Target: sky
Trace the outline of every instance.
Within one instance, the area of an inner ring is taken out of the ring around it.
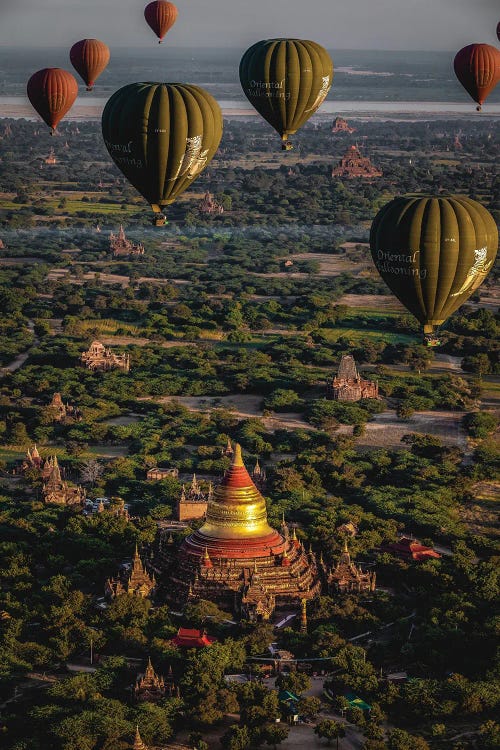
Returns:
[[[454,50],[473,42],[497,43],[495,29],[500,17],[500,0],[175,0],[180,16],[164,42],[177,47],[226,47],[243,48],[260,39],[283,36],[313,39],[329,49]],[[153,43],[155,38],[142,17],[146,0],[0,0],[0,46],[62,47],[84,37],[97,37],[116,47],[145,47]]]

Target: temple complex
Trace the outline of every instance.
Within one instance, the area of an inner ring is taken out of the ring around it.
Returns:
[[[362,379],[358,371],[354,358],[350,355],[342,356],[337,375],[332,380],[327,382],[327,397],[335,400],[353,402],[368,398],[378,398],[378,382]]]
[[[213,488],[211,482],[207,491],[203,491],[194,473],[191,483],[186,490],[185,484],[182,486],[181,495],[176,504],[175,513],[177,521],[184,521],[201,518],[205,517],[209,501],[213,499]]]
[[[345,541],[343,549],[336,566],[328,571],[325,567],[325,571],[329,592],[351,593],[352,592],[357,593],[370,592],[375,590],[376,582],[376,573],[364,572],[352,562],[348,547],[347,541]]]
[[[331,177],[364,178],[373,178],[382,176],[382,172],[376,169],[371,162],[369,158],[362,156],[357,146],[351,145],[335,168],[332,169]]]
[[[334,122],[332,128],[332,133],[346,133],[351,134],[355,132],[355,128],[351,127],[345,119],[341,117],[337,117]]]
[[[105,586],[105,597],[112,599],[123,594],[128,594],[146,598],[152,595],[155,591],[156,583],[154,574],[149,573],[140,556],[136,545],[131,567],[122,568],[118,576],[107,580]]]
[[[204,196],[200,204],[199,209],[200,213],[209,214],[216,214],[220,215],[225,211],[222,205],[216,201],[214,197],[211,193],[207,191]]]
[[[238,616],[254,621],[270,619],[276,610],[282,608],[300,608],[303,599],[312,599],[320,594],[321,583],[314,555],[306,552],[298,539],[290,533],[284,523],[280,531],[269,527],[265,500],[254,483],[243,463],[240,446],[235,444],[232,464],[208,501],[205,522],[200,528],[177,544],[167,537],[166,530],[159,531],[155,568],[161,585],[161,594],[176,607],[185,605],[188,600],[205,599]]]
[[[120,225],[118,234],[110,233],[110,250],[114,258],[115,257],[140,256],[144,254],[144,246],[141,244],[136,244],[126,238],[126,237],[123,225]]]
[[[66,481],[62,479],[57,457],[54,455],[52,459],[48,459],[50,470],[42,488],[42,496],[45,503],[69,506],[80,505],[84,504],[86,495],[85,490],[80,486],[71,485]]]
[[[167,694],[167,687],[164,678],[156,673],[152,665],[150,657],[148,661],[144,674],[140,675],[136,681],[134,689],[134,697],[139,702],[156,702],[162,699]]]
[[[105,347],[100,341],[94,340],[87,351],[82,353],[81,358],[81,363],[88,369],[94,371],[108,371],[114,369],[120,369],[129,373],[130,365],[130,359],[128,353],[118,354],[113,353],[110,348]]]
[[[79,421],[82,417],[80,410],[69,403],[64,403],[60,392],[55,392],[51,402],[46,408],[46,413],[51,416],[53,422],[64,423],[71,421]]]

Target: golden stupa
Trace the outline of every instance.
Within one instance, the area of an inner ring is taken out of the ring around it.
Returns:
[[[236,444],[232,463],[208,504],[206,518],[201,528],[182,540],[179,546],[168,543],[168,538],[160,532],[157,567],[165,597],[177,606],[185,604],[188,599],[207,599],[243,617],[268,619],[277,607],[299,605],[303,598],[313,598],[319,594],[321,586],[314,556],[305,551],[295,535],[291,538],[285,523],[279,532],[268,525],[265,499],[255,485],[243,463],[240,446]]]

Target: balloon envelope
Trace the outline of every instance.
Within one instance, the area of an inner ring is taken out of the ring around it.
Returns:
[[[493,264],[498,248],[498,230],[492,215],[479,203],[464,196],[413,196],[409,195],[395,198],[381,209],[373,221],[370,236],[370,244],[373,260],[382,278],[398,299],[423,325],[425,333],[430,333],[463,304],[485,279]]]
[[[497,25],[497,27],[496,31],[498,40],[500,41],[500,21]]]
[[[327,51],[320,45],[311,41],[295,39],[271,39],[257,42],[245,52],[241,60],[239,69],[240,81],[245,95],[262,117],[267,120],[285,141],[300,128],[319,107],[327,96],[333,80],[333,63]]]
[[[102,117],[102,131],[106,146],[113,160],[125,176],[150,204],[155,212],[159,212],[189,187],[192,182],[211,160],[220,142],[223,127],[221,110],[215,99],[202,88],[194,85],[174,83],[133,83],[122,88],[113,94],[106,104]]]
[[[485,44],[471,44],[461,49],[455,57],[454,62],[455,74],[462,85],[470,95],[478,103],[479,109],[500,80],[500,51],[491,45]]]
[[[161,42],[166,34],[174,24],[177,18],[178,12],[177,7],[172,3],[167,0],[155,0],[146,6],[144,13],[146,21],[151,28],[158,37]]]
[[[58,124],[71,107],[76,99],[78,92],[78,83],[72,74],[60,68],[45,68],[34,73],[29,80],[27,86],[27,95],[32,105],[48,126],[54,130]]]
[[[70,51],[70,59],[73,66],[87,85],[87,90],[91,90],[95,82],[108,65],[110,58],[110,52],[108,46],[102,41],[95,39],[84,39],[74,44]]]

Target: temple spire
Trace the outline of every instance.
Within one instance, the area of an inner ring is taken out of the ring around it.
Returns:
[[[235,443],[232,465],[234,467],[244,467],[244,463],[243,463],[241,447],[239,443]]]
[[[145,744],[142,739],[140,734],[138,725],[137,725],[134,739],[133,750],[148,750],[147,746]]]

